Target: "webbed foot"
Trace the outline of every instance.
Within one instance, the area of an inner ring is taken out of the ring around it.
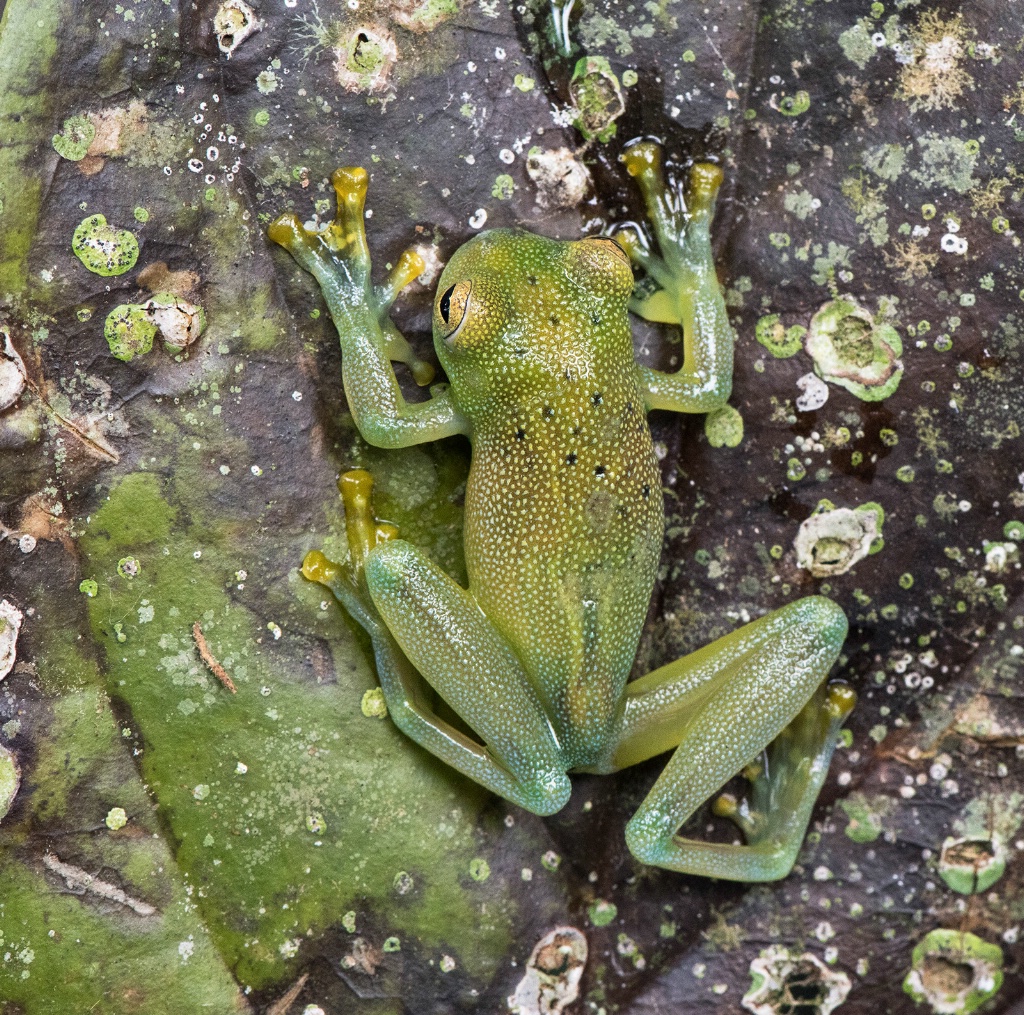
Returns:
[[[687,316],[680,300],[685,298],[692,302],[702,286],[715,287],[707,296],[718,296],[710,242],[710,227],[716,196],[724,178],[723,170],[711,163],[696,163],[690,168],[688,189],[667,186],[662,170],[661,148],[652,142],[640,142],[629,147],[621,156],[628,173],[636,179],[643,195],[662,256],[651,252],[635,230],[624,230],[616,238],[659,288],[652,293],[634,298],[629,308],[645,319],[662,323],[683,324]]]
[[[752,846],[790,843],[798,847],[815,801],[823,783],[845,719],[856,703],[856,693],[847,685],[836,682],[821,687],[796,717],[762,754],[762,758],[748,765],[741,774],[751,783],[749,797],[738,801],[732,793],[721,794],[711,807],[715,815],[731,819],[743,832],[748,844]]]
[[[327,587],[363,627],[372,633],[371,626],[375,628],[380,622],[366,583],[364,571],[367,556],[377,545],[398,537],[398,527],[374,517],[371,507],[373,480],[371,473],[361,469],[347,471],[339,477],[338,488],[344,504],[346,532],[349,546],[349,560],[343,564],[332,561],[320,550],[309,551],[304,558],[301,570],[304,577]]]
[[[403,252],[384,285],[371,285],[371,262],[366,238],[364,208],[369,176],[362,167],[344,167],[336,170],[331,177],[337,200],[334,219],[323,228],[309,228],[292,212],[282,214],[268,228],[269,237],[288,251],[298,263],[318,280],[335,321],[340,325],[345,314],[363,305],[375,315],[384,335],[384,350],[390,360],[405,363],[410,369],[417,384],[424,386],[433,381],[434,371],[430,364],[419,359],[391,321],[388,313],[399,293],[425,270],[425,261],[412,247]]]

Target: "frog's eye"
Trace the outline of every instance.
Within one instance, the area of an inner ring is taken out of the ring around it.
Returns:
[[[582,246],[599,255],[609,255],[626,266],[631,267],[628,255],[616,241],[607,237],[589,237],[579,241]]]
[[[439,297],[437,305],[437,313],[444,325],[444,337],[447,342],[455,338],[465,323],[472,283],[468,281],[463,281],[450,287]]]

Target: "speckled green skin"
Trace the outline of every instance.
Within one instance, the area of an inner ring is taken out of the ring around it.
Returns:
[[[561,242],[514,229],[485,232],[458,250],[442,273],[434,314],[435,347],[452,385],[423,403],[405,403],[388,358],[408,360],[408,348],[398,350],[386,313],[397,292],[420,268],[409,254],[384,287],[372,288],[363,226],[364,170],[337,171],[338,217],[325,232],[309,232],[290,214],[277,219],[269,233],[319,279],[340,334],[348,402],[364,438],[381,447],[401,447],[461,432],[473,442],[473,459],[466,492],[465,551],[470,588],[460,588],[420,550],[374,522],[370,509],[371,478],[361,471],[341,477],[352,560],[343,568],[314,551],[304,563],[304,575],[327,585],[370,634],[388,710],[398,727],[456,769],[538,815],[557,812],[570,798],[569,770],[609,772],[677,747],[655,787],[625,830],[629,847],[640,860],[680,871],[739,880],[768,880],[784,876],[792,866],[853,694],[846,687],[822,685],[846,635],[846,616],[827,599],[812,597],[794,603],[628,685],[627,681],[654,585],[663,531],[660,478],[645,414],[651,407],[698,413],[723,405],[730,391],[733,336],[713,267],[708,229],[721,176],[716,167],[698,164],[691,173],[689,204],[663,186],[657,147],[641,143],[625,153],[626,166],[643,188],[663,256],[650,255],[635,235]],[[768,765],[747,767],[753,785],[750,803],[720,797],[717,812],[734,819],[747,835],[747,846],[704,843],[675,835],[695,809],[771,743]],[[677,374],[660,373],[635,363],[627,310],[684,328],[684,365]],[[464,735],[432,713],[424,682],[434,688],[483,742]],[[632,303],[633,279],[625,246],[661,288]]]

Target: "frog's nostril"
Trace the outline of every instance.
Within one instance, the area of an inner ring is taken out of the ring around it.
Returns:
[[[439,312],[445,324],[449,324],[451,298],[454,292],[455,286],[453,285],[445,291],[439,302]]]

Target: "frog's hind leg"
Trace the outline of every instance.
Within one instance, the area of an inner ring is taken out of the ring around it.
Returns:
[[[630,684],[621,727],[609,768],[623,768],[676,746],[673,756],[625,831],[630,851],[644,862],[687,873],[744,881],[767,881],[784,877],[792,867],[838,738],[843,719],[853,706],[855,695],[844,685],[823,683],[843,644],[848,625],[844,613],[828,599],[808,596]],[[750,802],[723,796],[716,804],[716,813],[733,818],[746,835],[745,846],[684,839],[675,833],[697,808],[753,758],[760,758],[767,747],[767,763],[748,765],[746,771],[753,784]]]
[[[566,804],[571,788],[552,729],[542,706],[516,658],[468,594],[411,544],[395,538],[397,531],[374,520],[370,507],[372,479],[367,471],[346,472],[339,484],[345,503],[351,562],[346,566],[333,564],[316,551],[308,555],[302,569],[306,577],[327,585],[371,637],[379,679],[392,720],[407,735],[447,764],[507,799],[538,814],[552,814]],[[484,741],[484,747],[439,718],[431,708],[428,682]]]
[[[647,320],[678,325],[682,329],[684,354],[682,368],[671,374],[641,366],[640,370],[648,407],[685,412],[705,412],[722,406],[730,395],[735,337],[715,271],[710,234],[716,196],[724,176],[719,166],[699,162],[690,168],[688,191],[667,186],[661,171],[661,149],[649,141],[630,146],[621,157],[643,193],[661,255],[649,251],[635,232],[628,230],[616,236],[635,262],[641,265],[657,289],[631,301],[630,310]]]

